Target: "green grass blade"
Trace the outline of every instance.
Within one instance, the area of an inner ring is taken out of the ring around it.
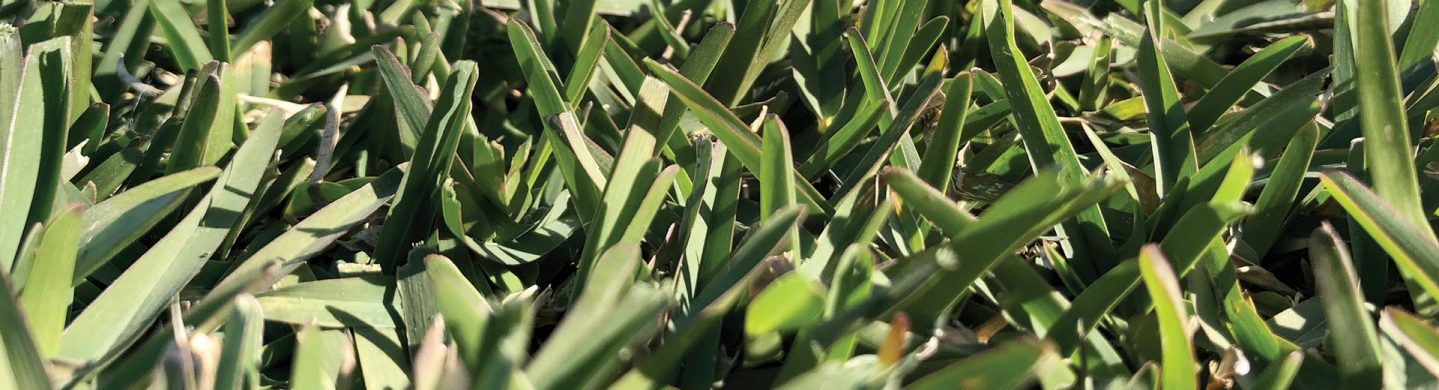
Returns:
[[[260,14],[255,21],[249,23],[234,42],[232,49],[234,53],[245,53],[256,43],[269,39],[280,33],[292,22],[298,17],[302,16],[314,5],[314,0],[281,0],[276,2]]]
[[[59,185],[68,121],[69,38],[58,38],[31,45],[25,57],[19,57],[19,33],[1,38],[12,48],[7,49],[6,70],[0,71],[0,94],[6,95],[0,102],[9,105],[0,108],[5,114],[0,120],[0,168],[0,207],[7,211],[8,216],[0,225],[0,271],[10,271],[22,236],[31,224],[48,221],[56,189]]]
[[[386,277],[370,276],[358,276],[336,279],[329,279],[295,284],[259,294],[255,296],[267,321],[279,322],[297,325],[311,324],[329,328],[354,327],[393,327],[397,325],[392,319],[386,293],[392,280]]]
[[[965,122],[970,110],[972,90],[972,73],[963,72],[951,80],[945,95],[946,100],[942,110],[940,120],[925,149],[917,175],[934,188],[947,189],[952,178],[959,147],[968,140],[962,138]]]
[[[435,195],[450,175],[454,155],[471,110],[471,98],[477,79],[477,66],[472,62],[457,63],[447,82],[440,99],[436,104],[437,109],[430,117],[401,185],[401,189],[395,197],[387,219],[393,221],[408,221],[401,224],[387,224],[382,228],[374,257],[385,267],[386,272],[393,273],[404,261],[411,243],[423,239],[434,225],[437,212]]]
[[[327,330],[311,325],[300,330],[295,337],[297,345],[291,364],[290,386],[299,389],[313,389],[338,388],[340,379],[339,373],[343,359],[351,352],[346,346],[348,342],[345,331],[332,329]]]
[[[181,2],[177,0],[148,0],[150,12],[164,36],[168,47],[183,71],[197,69],[204,64],[215,60]]]
[[[514,48],[539,113],[545,119],[546,137],[554,141],[563,141],[563,145],[568,145],[569,157],[563,157],[560,167],[567,170],[565,175],[571,183],[571,191],[580,205],[579,209],[582,215],[593,215],[593,208],[597,206],[598,199],[593,195],[606,186],[606,177],[588,146],[586,139],[580,132],[580,126],[561,96],[557,86],[558,75],[553,66],[545,56],[534,34],[523,22],[511,20],[507,28],[509,39]],[[573,162],[567,163],[571,157]]]
[[[1346,250],[1331,226],[1326,224],[1314,232],[1310,239],[1310,256],[1313,268],[1317,294],[1324,304],[1324,311],[1330,322],[1330,342],[1338,364],[1341,388],[1361,388],[1384,382],[1379,343],[1370,315],[1363,307],[1364,301],[1353,266]]]
[[[1079,99],[1082,109],[1086,111],[1096,111],[1105,106],[1108,96],[1108,92],[1110,69],[1113,59],[1113,39],[1101,38],[1092,50],[1092,54],[1084,80],[1081,85]]]
[[[485,328],[488,314],[491,310],[490,305],[460,272],[453,262],[441,255],[430,255],[425,257],[426,273],[429,277],[437,309],[444,317],[446,326],[463,354],[467,367],[474,370],[480,366],[476,358],[481,354],[481,333]]]
[[[224,336],[221,353],[216,369],[215,385],[216,389],[243,389],[258,385],[260,381],[260,349],[262,343],[263,319],[262,308],[253,296],[241,295],[234,299],[234,310],[223,327]]]
[[[1280,361],[1267,367],[1259,376],[1253,388],[1263,390],[1271,390],[1288,389],[1298,373],[1305,358],[1303,352],[1295,351],[1288,354]]]
[[[278,260],[286,263],[284,274],[297,267],[304,261],[322,253],[347,232],[366,221],[392,198],[400,185],[402,174],[399,170],[393,170],[377,178],[372,182],[326,205],[244,258],[232,264],[230,272],[216,286],[214,290],[224,290],[228,287],[237,287],[244,283],[256,283],[255,278],[262,274],[271,262]],[[202,307],[209,303],[219,303],[205,300],[195,306]],[[259,284],[272,284],[275,280],[261,280]]]
[[[1423,226],[1427,220],[1421,204],[1413,158],[1413,144],[1405,115],[1394,56],[1394,48],[1385,21],[1384,0],[1373,4],[1356,7],[1355,58],[1354,67],[1356,75],[1354,80],[1358,94],[1359,118],[1365,140],[1366,170],[1377,194],[1388,203],[1411,224]]]
[[[1010,0],[991,0],[983,3],[986,36],[1002,82],[1006,85],[1005,91],[1017,126],[1024,140],[1035,169],[1056,169],[1069,185],[1080,185],[1087,171],[1080,165],[1075,151],[1059,121],[1053,107],[1047,102],[1034,74],[1020,52],[1015,40]],[[1111,252],[1112,244],[1108,241],[1107,226],[1098,208],[1082,210],[1076,222],[1067,222],[1060,227],[1061,234],[1068,236],[1077,270],[1083,275],[1095,275],[1113,265],[1113,260],[1105,260],[1106,253]]]
[[[793,332],[817,321],[824,310],[824,297],[826,293],[823,287],[806,276],[796,273],[788,273],[771,282],[764,290],[759,292],[746,308],[744,330],[747,337],[757,337],[776,332]]]
[[[1157,245],[1149,245],[1142,249],[1139,260],[1140,270],[1147,290],[1153,302],[1159,325],[1160,341],[1162,349],[1161,378],[1161,386],[1165,388],[1183,389],[1197,388],[1196,366],[1187,311],[1180,291],[1178,278]]]
[[[1439,372],[1439,330],[1432,324],[1414,315],[1394,307],[1388,307],[1380,313],[1379,327],[1385,335],[1392,339],[1411,355],[1430,373]]]
[[[761,196],[760,197],[760,216],[762,220],[795,202],[795,184],[793,157],[790,145],[789,131],[775,114],[764,117],[763,130],[763,147],[761,159],[761,170],[759,175]]]
[[[262,176],[275,149],[283,122],[279,114],[272,113],[266,117],[234,156],[208,195],[169,232],[147,251],[94,301],[69,324],[61,343],[60,356],[81,361],[97,361],[134,340],[151,322],[152,317],[165,307],[173,296],[192,278],[237,222],[251,195],[257,192]]]
[[[931,390],[965,388],[1004,389],[1021,389],[1041,368],[1041,364],[1045,359],[1055,359],[1052,346],[1034,340],[1020,340],[1007,343],[939,370],[918,380],[907,388],[913,390]]]
[[[19,301],[24,308],[41,355],[54,356],[58,348],[73,295],[69,278],[74,271],[83,208],[78,205],[61,210],[46,223],[24,286],[19,295]]]
[[[952,264],[938,263],[945,270],[933,276],[921,291],[909,297],[895,308],[907,311],[917,324],[932,324],[935,316],[953,304],[954,300],[987,270],[1011,251],[1029,242],[1061,221],[1069,218],[1113,194],[1123,183],[1100,177],[1093,178],[1078,186],[1067,185],[1057,172],[1049,171],[1028,180],[1010,192],[1008,196],[995,202],[979,221],[961,234],[953,236],[948,243],[933,247],[916,255],[907,262],[923,264],[954,258],[960,248],[966,248],[962,268]]]
[[[8,273],[2,273],[0,277],[0,289],[4,294],[0,298],[0,343],[3,343],[4,357],[0,361],[0,383],[18,388],[50,389],[52,385],[46,371],[46,362],[42,358],[35,339],[30,330],[24,312],[14,294],[15,290]]]
[[[591,80],[598,67],[603,52],[603,48],[610,44],[610,29],[607,23],[597,23],[592,25],[590,31],[584,39],[584,45],[579,48],[575,65],[564,82],[564,94],[566,101],[578,105],[588,88]]]
[[[234,57],[231,51],[231,44],[228,29],[230,18],[226,0],[206,0],[207,42],[211,53],[216,61],[227,62],[232,62]]]
[[[1191,130],[1198,134],[1206,132],[1216,121],[1248,92],[1252,86],[1260,82],[1281,65],[1301,51],[1312,48],[1313,44],[1307,37],[1295,36],[1275,42],[1246,60],[1230,72],[1214,87],[1188,109],[1188,119]]]
[[[1193,133],[1187,122],[1187,116],[1168,65],[1158,48],[1162,41],[1158,36],[1164,32],[1161,22],[1163,9],[1159,1],[1148,1],[1146,7],[1146,29],[1136,56],[1138,62],[1142,89],[1147,109],[1149,130],[1153,147],[1157,192],[1162,197],[1174,190],[1174,186],[1180,177],[1198,169],[1195,157]]]
[[[703,123],[710,128],[714,134],[743,165],[754,171],[762,171],[760,141],[737,116],[693,82],[674,70],[651,60],[646,60],[645,64],[654,75],[668,84],[675,95]],[[813,186],[806,180],[796,180],[799,199],[813,210],[828,212],[830,207]],[[799,178],[804,176],[796,173]]]
[[[1248,217],[1244,223],[1245,229],[1244,240],[1261,256],[1267,253],[1279,238],[1285,224],[1290,217],[1290,212],[1318,144],[1319,130],[1317,125],[1311,124],[1301,129],[1289,143],[1276,166],[1270,174],[1267,183],[1256,202],[1254,215]]]
[[[903,107],[897,112],[878,138],[861,158],[856,167],[843,178],[844,185],[834,196],[841,197],[856,189],[868,178],[878,173],[883,165],[902,145],[905,137],[918,120],[922,112],[939,93],[940,81],[938,73],[933,73],[923,79]]]
[[[221,64],[214,73],[202,78],[201,83],[180,127],[179,133],[171,150],[171,155],[168,160],[165,174],[171,174],[199,167],[208,153],[207,149],[211,146],[210,138],[214,136],[212,125],[217,125],[216,120],[220,108],[221,82],[219,73],[225,68]]]
[[[1409,291],[1414,295],[1426,294],[1430,296],[1439,296],[1439,254],[1439,241],[1425,229],[1417,227],[1401,214],[1399,210],[1349,175],[1341,172],[1326,172],[1320,177],[1330,194],[1393,260],[1403,275],[1424,291]]]
[[[710,29],[680,67],[679,73],[700,86],[706,81],[718,64],[725,49],[735,34],[734,25],[722,21]],[[686,161],[693,152],[685,138],[675,136],[686,111],[686,105],[673,101],[666,104],[659,128],[658,138],[673,152],[675,161]]]

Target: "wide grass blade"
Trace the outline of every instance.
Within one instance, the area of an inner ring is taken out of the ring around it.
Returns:
[[[171,297],[192,279],[238,221],[239,216],[259,187],[261,178],[276,147],[283,121],[278,113],[270,113],[236,153],[208,195],[199,201],[200,206],[189,213],[168,233],[147,251],[95,300],[68,325],[61,343],[60,356],[81,361],[93,362],[105,357],[133,340],[169,302]]]
[[[1316,231],[1310,238],[1310,254],[1313,264],[1315,282],[1319,298],[1323,300],[1325,313],[1330,322],[1330,340],[1339,368],[1340,386],[1344,388],[1365,388],[1384,381],[1380,349],[1373,322],[1363,306],[1364,301],[1353,266],[1346,250],[1332,227],[1326,224]]]
[[[1015,389],[1022,388],[1040,368],[1042,360],[1054,358],[1052,346],[1031,340],[1021,340],[1008,343],[961,361],[922,378],[907,388],[918,390],[943,389]]]
[[[215,60],[200,33],[193,23],[189,14],[184,8],[183,4],[177,0],[147,0],[151,16],[156,20],[157,25],[164,36],[170,51],[174,56],[182,71],[197,69],[206,63]]]
[[[1139,259],[1140,271],[1149,295],[1153,301],[1158,322],[1162,352],[1161,373],[1161,386],[1165,388],[1185,389],[1197,387],[1195,356],[1191,338],[1191,330],[1186,307],[1180,293],[1179,280],[1158,246],[1149,245],[1142,249]]]
[[[74,271],[83,207],[76,205],[61,210],[45,224],[33,257],[33,265],[29,265],[25,283],[19,294],[19,300],[25,311],[40,352],[45,356],[54,356],[58,348],[73,296],[70,278]]]
[[[1414,154],[1412,141],[1405,114],[1395,61],[1393,43],[1388,32],[1384,5],[1388,1],[1379,1],[1365,6],[1357,6],[1354,38],[1355,56],[1354,60],[1355,80],[1358,96],[1359,118],[1365,140],[1366,163],[1365,168],[1377,194],[1394,208],[1409,223],[1423,227],[1427,220],[1421,205],[1415,168],[1412,162]]]
[[[20,388],[51,389],[52,385],[45,369],[46,362],[42,357],[37,343],[29,328],[23,309],[14,294],[17,292],[8,274],[0,274],[0,291],[5,292],[0,298],[0,343],[3,343],[4,359],[0,361],[0,377],[0,383]]]
[[[1320,176],[1330,194],[1393,260],[1403,274],[1414,281],[1424,291],[1410,291],[1412,295],[1439,296],[1439,240],[1426,229],[1418,228],[1394,206],[1344,172],[1327,172]]]

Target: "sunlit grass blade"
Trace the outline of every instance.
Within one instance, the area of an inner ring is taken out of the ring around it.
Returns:
[[[1276,390],[1289,388],[1299,371],[1301,365],[1305,359],[1302,352],[1296,351],[1288,354],[1280,361],[1270,366],[1260,373],[1254,386],[1255,389],[1272,389]]]
[[[31,330],[42,355],[55,356],[73,297],[70,278],[74,271],[83,207],[76,205],[58,211],[55,216],[46,222],[33,258],[34,264],[29,266],[24,286],[19,293],[19,300],[29,320]]]
[[[390,308],[386,297],[387,285],[393,283],[389,278],[376,276],[355,276],[294,284],[256,295],[257,300],[267,321],[287,323],[295,325],[313,324],[328,328],[357,327],[393,327],[397,325],[389,315]]]
[[[1077,155],[1053,108],[1048,102],[1033,72],[1021,54],[1015,40],[1013,17],[1009,0],[987,0],[982,4],[985,34],[1001,80],[1006,86],[1005,91],[1016,123],[1035,169],[1056,169],[1067,184],[1078,185],[1083,181],[1086,171],[1079,163]],[[1081,211],[1076,221],[1064,223],[1058,230],[1068,238],[1077,271],[1091,277],[1112,266],[1114,261],[1108,258],[1113,246],[1108,239],[1108,228],[1098,208],[1089,208]]]
[[[1405,114],[1395,61],[1393,43],[1388,32],[1383,4],[1387,1],[1355,7],[1357,29],[1354,33],[1355,60],[1354,64],[1360,124],[1365,140],[1366,170],[1377,194],[1411,224],[1422,226],[1428,222],[1421,205],[1415,168],[1413,164],[1413,144]]]
[[[453,160],[450,156],[454,155],[471,110],[471,96],[476,84],[477,65],[472,62],[459,62],[452,73],[420,139],[393,205],[387,218],[392,221],[406,221],[399,224],[387,224],[382,228],[374,257],[387,267],[386,272],[393,273],[396,267],[403,264],[411,242],[421,239],[435,223],[436,209],[434,205],[440,188],[449,176]]]
[[[38,346],[30,330],[22,308],[19,302],[13,294],[16,292],[9,275],[0,273],[0,292],[4,292],[0,299],[0,343],[4,344],[4,360],[0,360],[0,379],[0,383],[21,388],[50,389],[52,385],[45,370],[46,362],[42,357]]]
[[[1278,41],[1255,54],[1231,71],[1215,86],[1188,109],[1188,119],[1191,130],[1199,134],[1206,132],[1220,117],[1234,105],[1249,91],[1251,86],[1261,81],[1272,72],[1298,53],[1313,46],[1313,42],[1303,36],[1295,36]]]
[[[9,271],[23,231],[31,224],[44,222],[49,219],[57,189],[61,181],[60,174],[69,120],[69,37],[61,37],[30,45],[24,58],[5,59],[9,66],[24,65],[5,70],[0,92],[9,95],[3,102],[12,106],[0,108],[8,113],[0,119],[0,140],[4,146],[0,151],[0,206],[9,216],[0,226],[0,270]],[[12,37],[0,39],[19,39],[17,34]]]
[[[1386,336],[1395,340],[1395,342],[1417,360],[1419,364],[1431,373],[1439,372],[1439,330],[1432,324],[1399,308],[1389,307],[1382,311],[1379,320],[1379,327]]]
[[[243,53],[247,51],[256,43],[269,39],[283,30],[291,21],[307,12],[313,4],[314,0],[283,0],[276,2],[260,14],[255,21],[249,24],[247,28],[240,32],[233,44],[232,49],[234,53]]]
[[[1145,17],[1146,28],[1136,56],[1138,62],[1143,95],[1147,109],[1149,130],[1154,157],[1157,191],[1161,197],[1172,191],[1180,176],[1197,170],[1193,132],[1187,121],[1187,115],[1168,65],[1158,48],[1162,41],[1159,37],[1163,32],[1163,7],[1159,1],[1147,1]]]
[[[179,291],[200,269],[237,221],[250,196],[258,190],[260,180],[276,147],[283,122],[278,113],[270,113],[236,153],[208,195],[169,232],[147,251],[113,284],[70,323],[61,342],[60,355],[72,359],[92,362],[107,356],[133,340],[169,302],[171,296]]]
[[[1195,355],[1194,348],[1191,342],[1191,331],[1186,307],[1180,293],[1179,280],[1158,246],[1150,245],[1142,249],[1139,260],[1140,270],[1147,290],[1153,302],[1159,325],[1160,341],[1163,352],[1161,366],[1161,386],[1165,388],[1197,388]]]
[[[932,247],[908,260],[910,264],[937,262],[946,271],[933,275],[920,291],[908,297],[893,309],[907,311],[917,324],[931,325],[933,318],[953,304],[954,299],[1007,253],[1029,242],[1061,221],[1071,217],[1117,191],[1122,183],[1102,177],[1093,178],[1078,186],[1067,185],[1057,172],[1049,171],[1032,178],[992,205],[988,212],[980,216],[979,221],[961,234],[953,236],[948,243]],[[964,266],[952,264],[959,248],[965,248],[966,253],[959,260]]]

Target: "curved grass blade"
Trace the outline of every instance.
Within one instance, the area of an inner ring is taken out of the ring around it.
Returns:
[[[792,332],[803,328],[819,320],[824,308],[825,289],[813,280],[799,273],[787,273],[772,282],[756,295],[746,308],[744,330],[746,337],[757,337],[776,332]]]
[[[1286,355],[1283,359],[1276,363],[1272,364],[1261,373],[1252,388],[1262,390],[1273,390],[1288,389],[1298,373],[1305,358],[1303,352],[1295,351]]]
[[[1090,207],[1117,191],[1124,184],[1105,177],[1091,178],[1081,185],[1068,185],[1058,172],[1048,171],[1028,180],[994,203],[976,223],[961,234],[953,236],[948,243],[933,247],[915,255],[905,262],[919,265],[937,262],[943,271],[935,274],[915,292],[890,310],[905,310],[918,324],[931,325],[935,317],[952,305],[955,299],[986,271],[1007,254],[1032,240],[1055,225]],[[963,255],[958,251],[964,247]]]
[[[1332,171],[1321,174],[1321,179],[1330,194],[1394,261],[1401,272],[1424,291],[1410,291],[1416,296],[1422,293],[1431,296],[1439,296],[1439,240],[1425,228],[1416,227],[1393,206],[1352,177],[1342,172]]]
[[[191,20],[190,16],[178,0],[147,0],[150,12],[165,37],[167,44],[179,65],[182,72],[197,69],[202,65],[215,59]]]
[[[1056,322],[1048,337],[1056,341],[1062,354],[1072,353],[1082,337],[1087,337],[1099,323],[1101,318],[1125,299],[1139,285],[1138,268],[1125,261],[1098,279],[1076,297],[1072,306]],[[1249,212],[1250,208],[1242,204],[1222,204],[1206,203],[1191,210],[1179,219],[1158,246],[1178,277],[1183,277],[1200,262],[1210,243],[1222,234],[1230,223],[1237,220]]]
[[[1261,82],[1268,75],[1299,52],[1312,48],[1314,44],[1307,36],[1294,36],[1277,41],[1249,58],[1229,72],[1222,80],[1189,108],[1187,113],[1190,129],[1196,134],[1203,134],[1231,107],[1240,101],[1253,85]]]
[[[1319,130],[1317,125],[1311,123],[1300,130],[1285,149],[1256,202],[1254,214],[1244,221],[1245,233],[1243,238],[1257,254],[1264,256],[1278,239],[1290,215],[1294,200],[1298,193],[1318,144]]]

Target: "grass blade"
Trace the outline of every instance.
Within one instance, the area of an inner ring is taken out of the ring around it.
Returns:
[[[58,348],[73,295],[69,276],[74,272],[77,245],[80,235],[80,221],[84,210],[81,206],[75,205],[59,211],[45,226],[24,286],[19,295],[20,304],[26,309],[26,318],[30,319],[30,326],[41,354],[45,356],[54,356]]]
[[[151,320],[196,273],[233,227],[249,200],[249,196],[257,192],[261,177],[275,149],[283,121],[278,113],[270,113],[235,155],[207,196],[168,233],[127,269],[125,273],[69,324],[61,343],[60,356],[81,361],[93,362],[105,357],[133,340],[150,324]]]
[[[1187,312],[1180,291],[1177,276],[1156,245],[1148,245],[1141,252],[1139,260],[1140,270],[1147,290],[1154,304],[1160,330],[1160,341],[1163,352],[1163,359],[1161,365],[1161,386],[1165,388],[1185,389],[1197,387],[1195,368],[1196,366]]]
[[[1363,296],[1359,289],[1353,266],[1343,245],[1331,226],[1325,224],[1310,237],[1310,252],[1317,292],[1323,301],[1326,316],[1330,321],[1330,340],[1338,364],[1341,388],[1364,388],[1383,381],[1383,371],[1380,359],[1379,343],[1370,317],[1363,307]]]
[[[1354,35],[1355,59],[1355,83],[1358,95],[1359,118],[1365,140],[1366,170],[1377,194],[1399,212],[1409,223],[1422,226],[1427,222],[1421,203],[1413,160],[1413,146],[1404,110],[1394,56],[1394,48],[1386,25],[1385,0],[1369,6],[1358,6],[1355,12],[1357,30]]]

